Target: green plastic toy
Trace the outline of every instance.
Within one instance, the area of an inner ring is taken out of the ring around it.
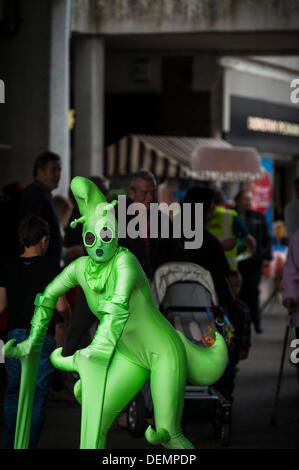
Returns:
[[[88,255],[77,259],[65,268],[46,288],[43,294],[37,295],[31,331],[28,339],[14,347],[12,339],[5,345],[4,352],[7,357],[19,358],[22,363],[22,375],[15,441],[15,448],[28,448],[30,425],[37,366],[45,334],[58,298],[76,285],[80,285],[84,292],[90,309],[101,322],[90,345],[68,357],[61,356],[62,347],[52,352],[51,361],[57,368],[68,371],[76,371],[80,377],[74,387],[75,395],[82,407],[80,449],[105,449],[108,430],[117,416],[142,387],[149,378],[154,409],[155,431],[150,425],[145,432],[146,440],[153,444],[160,444],[169,449],[190,449],[195,447],[182,433],[180,424],[183,407],[186,380],[196,385],[210,385],[217,381],[223,373],[228,362],[227,346],[221,335],[215,332],[216,341],[208,348],[201,348],[190,342],[167,321],[154,304],[148,281],[136,257],[126,249],[118,246],[116,219],[110,210],[116,202],[109,204],[94,183],[84,177],[76,177],[72,180],[71,188],[79,207],[81,218],[72,222],[72,226],[83,223],[83,239]]]

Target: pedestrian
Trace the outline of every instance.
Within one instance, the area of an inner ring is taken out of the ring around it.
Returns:
[[[291,325],[295,328],[296,338],[299,339],[299,292],[298,288],[299,274],[299,228],[291,237],[288,249],[287,258],[283,268],[282,281],[283,303],[291,316]],[[297,364],[297,378],[299,384],[299,367]]]
[[[208,223],[207,227],[209,231],[218,238],[222,245],[231,270],[237,270],[238,266],[237,251],[237,244],[238,240],[242,240],[249,252],[254,252],[255,248],[255,240],[250,234],[235,210],[224,207],[224,200],[220,191],[218,189],[215,193],[215,206],[211,220]]]
[[[207,229],[209,221],[211,220],[215,206],[214,200],[215,196],[214,190],[210,188],[202,186],[195,186],[188,190],[183,199],[183,212],[184,210],[184,204],[190,203],[194,211],[195,203],[203,203],[203,241],[201,247],[196,249],[183,248],[186,240],[183,236],[181,240],[181,250],[178,252],[176,261],[187,261],[198,264],[210,272],[213,280],[219,303],[225,310],[229,310],[232,301],[232,297],[228,281],[228,276],[230,271],[230,267],[221,244],[219,240],[211,233]],[[195,227],[195,230],[199,230],[201,227]],[[194,221],[192,225],[194,226]]]
[[[287,233],[287,237],[290,239],[299,227],[299,175],[293,180],[293,185],[295,196],[293,200],[287,203],[284,209],[284,217],[285,225]]]
[[[45,288],[61,271],[60,267],[56,259],[45,256],[49,245],[49,227],[46,221],[36,216],[28,216],[20,223],[18,231],[20,240],[24,247],[24,251],[21,255],[3,263],[0,270],[0,314],[7,310],[7,341],[13,338],[17,340],[15,344],[23,341],[29,337],[31,319],[34,313],[34,301],[37,293],[42,292]],[[53,318],[48,329],[40,359],[32,416],[30,443],[31,448],[36,447],[40,438],[45,417],[45,410],[47,398],[55,369],[50,362],[50,356],[56,347],[54,336],[55,332],[55,322]],[[18,397],[20,385],[21,365],[19,359],[7,358],[5,362],[7,383],[3,409],[3,448],[13,448],[18,404]],[[59,313],[64,316],[69,314],[69,307],[64,296],[57,300],[56,308]]]
[[[262,273],[262,269],[268,267],[272,257],[271,237],[269,233],[266,220],[263,214],[252,209],[253,203],[253,195],[251,191],[247,190],[240,190],[235,198],[236,208],[239,215],[249,232],[254,237],[256,245],[254,253],[247,253],[247,258],[239,262],[238,267],[243,279],[243,282],[240,297],[250,308],[251,316],[255,331],[258,333],[263,333],[261,314],[259,303],[259,289]],[[239,253],[245,252],[246,248],[241,239],[238,244],[238,249]]]
[[[169,216],[164,212],[158,210],[157,230],[155,236],[151,236],[151,228],[150,207],[151,203],[157,203],[157,182],[155,177],[151,172],[141,169],[133,175],[128,192],[127,207],[131,204],[142,204],[145,210],[142,212],[146,218],[139,228],[139,236],[133,239],[128,232],[125,238],[119,238],[119,245],[128,248],[136,257],[140,263],[149,281],[151,281],[156,270],[159,266],[167,262],[174,260],[178,246],[177,240],[173,236],[172,224]],[[135,212],[127,217],[127,228],[134,217],[137,217]],[[169,232],[168,236],[163,237],[163,227],[169,227]]]
[[[243,282],[241,274],[238,270],[231,270],[228,277],[230,286],[234,297],[232,308],[228,314],[229,319],[234,327],[234,344],[235,342],[234,351],[236,365],[241,360],[247,359],[251,345],[251,317],[249,308],[239,297]]]
[[[35,161],[33,171],[34,181],[26,187],[22,193],[19,212],[19,221],[28,215],[36,215],[43,218],[48,224],[50,229],[49,245],[46,256],[54,258],[60,263],[62,254],[62,238],[59,223],[56,212],[51,192],[58,187],[61,174],[61,164],[60,157],[56,154],[52,152],[43,152]]]

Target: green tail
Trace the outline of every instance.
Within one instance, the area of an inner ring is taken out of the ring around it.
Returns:
[[[148,442],[154,445],[160,444],[169,441],[170,437],[169,433],[164,429],[162,428],[156,431],[150,426],[149,426],[145,432],[145,436]]]
[[[222,336],[217,332],[215,333],[216,337],[215,343],[211,346],[207,348],[197,346],[190,341],[179,331],[177,331],[185,347],[187,358],[187,379],[192,384],[202,386],[207,386],[211,385],[219,380],[223,374],[228,363],[228,352],[226,343]]]

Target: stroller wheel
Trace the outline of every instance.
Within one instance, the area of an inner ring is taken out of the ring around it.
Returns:
[[[223,423],[223,424],[220,431],[220,436],[221,444],[226,447],[229,446],[230,440],[230,424],[228,423]]]
[[[220,435],[221,443],[222,445],[227,447],[230,443],[231,427],[231,409],[230,407],[226,407],[223,411],[223,423],[221,429]]]
[[[217,438],[220,438],[221,436],[221,432],[223,421],[223,411],[221,405],[218,405],[216,408],[214,418],[213,425]]]
[[[229,446],[230,442],[231,426],[231,412],[230,407],[223,408],[220,404],[216,409],[214,421],[214,428],[217,438],[219,438],[222,446]]]
[[[146,429],[147,425],[146,418],[146,408],[144,398],[142,394],[138,393],[129,404],[127,409],[127,413],[128,429],[130,434],[134,437],[141,437],[144,433]]]

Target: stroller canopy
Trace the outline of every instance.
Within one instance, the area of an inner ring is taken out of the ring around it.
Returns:
[[[210,295],[213,306],[218,304],[218,300],[213,281],[210,272],[199,265],[187,262],[171,262],[161,265],[156,271],[154,275],[152,289],[152,293],[157,306],[161,305],[170,286],[177,283],[194,283],[201,284]],[[186,304],[186,297],[185,299],[181,299],[184,304]],[[187,303],[191,300],[192,299],[188,298]]]

